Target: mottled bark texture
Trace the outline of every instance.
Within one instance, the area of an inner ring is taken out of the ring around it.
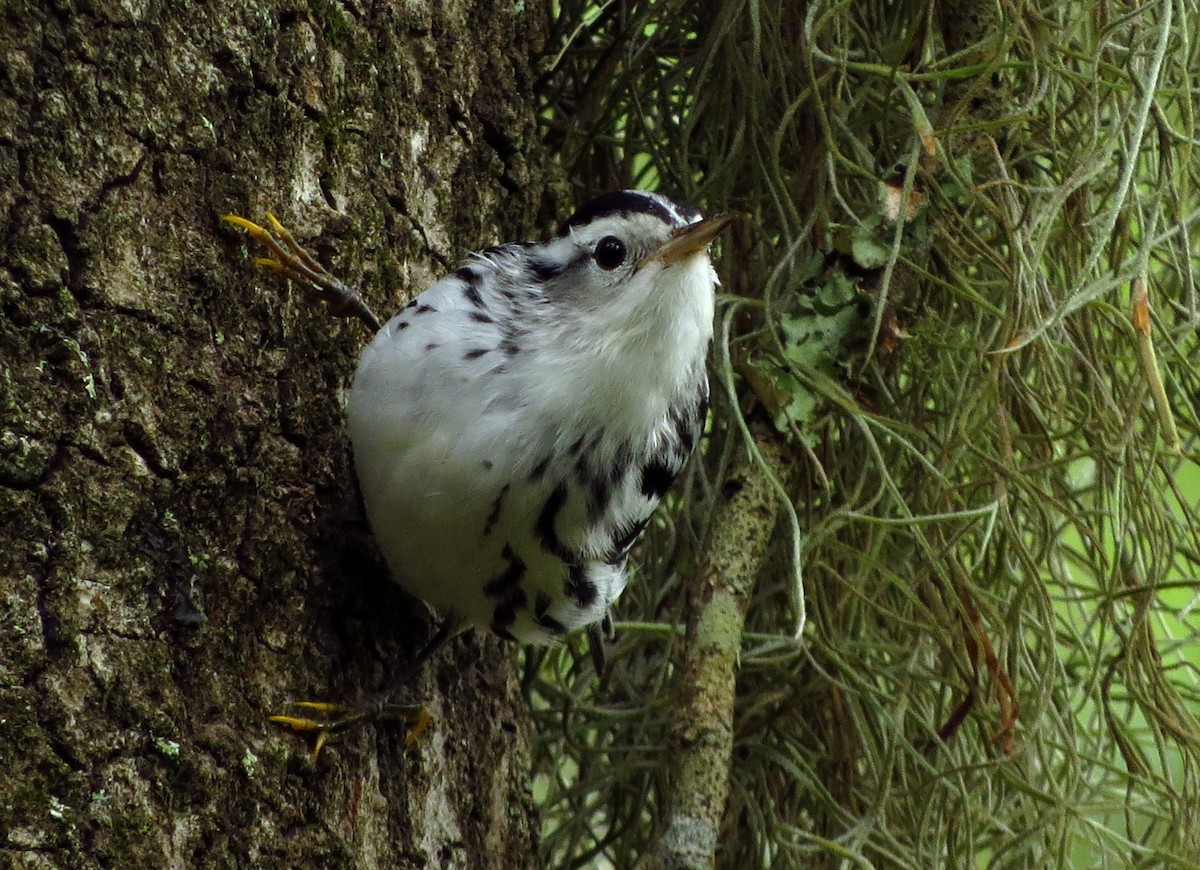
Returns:
[[[527,727],[514,676],[514,648],[475,635],[458,640],[428,668],[410,694],[428,700],[437,720],[416,750],[405,752],[400,729],[367,728],[327,751],[314,769],[303,741],[264,722],[291,698],[353,699],[401,667],[431,631],[427,609],[390,585],[357,503],[342,404],[365,333],[357,323],[334,321],[272,275],[253,268],[246,237],[217,220],[227,210],[258,219],[270,208],[383,315],[450,267],[471,246],[532,233],[545,182],[538,153],[530,68],[546,28],[543,2],[256,0],[235,3],[33,0],[0,10],[0,678],[0,864],[7,866],[464,866],[531,866],[537,823],[527,787]]]

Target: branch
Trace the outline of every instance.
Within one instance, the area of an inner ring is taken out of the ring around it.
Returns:
[[[703,868],[712,867],[728,794],[737,667],[745,615],[780,508],[770,474],[786,480],[781,446],[760,434],[755,438],[762,463],[747,454],[738,459],[724,486],[729,498],[718,510],[704,560],[690,582],[687,629],[679,667],[680,701],[677,724],[671,737],[672,759],[666,770],[674,772],[666,831],[640,866],[645,870],[661,868]]]

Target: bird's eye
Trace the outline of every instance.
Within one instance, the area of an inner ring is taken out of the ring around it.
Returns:
[[[597,244],[594,254],[594,259],[599,267],[607,271],[615,269],[624,262],[626,255],[626,249],[624,243],[616,237],[610,235],[602,238]]]

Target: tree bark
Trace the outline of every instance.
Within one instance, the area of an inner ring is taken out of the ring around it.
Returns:
[[[341,407],[365,335],[359,324],[334,320],[274,276],[254,269],[246,238],[217,220],[224,211],[259,219],[268,208],[384,316],[476,246],[536,234],[535,215],[547,182],[538,151],[530,69],[546,30],[546,4],[463,0],[210,2],[8,2],[0,33],[0,655],[0,852],[22,866],[531,866],[536,856],[536,817],[527,785],[528,732],[510,647],[477,635],[459,639],[427,668],[410,695],[429,704],[436,720],[415,750],[404,751],[402,728],[366,727],[326,750],[314,767],[304,741],[265,722],[292,698],[351,700],[386,683],[432,632],[428,610],[390,584],[358,504]]]

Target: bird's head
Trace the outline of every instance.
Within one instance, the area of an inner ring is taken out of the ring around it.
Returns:
[[[531,250],[529,266],[536,279],[543,283],[546,300],[590,312],[606,312],[615,319],[647,317],[656,310],[669,314],[688,308],[711,310],[713,290],[717,280],[708,256],[708,246],[731,220],[724,215],[704,219],[696,209],[650,191],[628,190],[605,194],[581,206],[559,229],[555,236]]]

